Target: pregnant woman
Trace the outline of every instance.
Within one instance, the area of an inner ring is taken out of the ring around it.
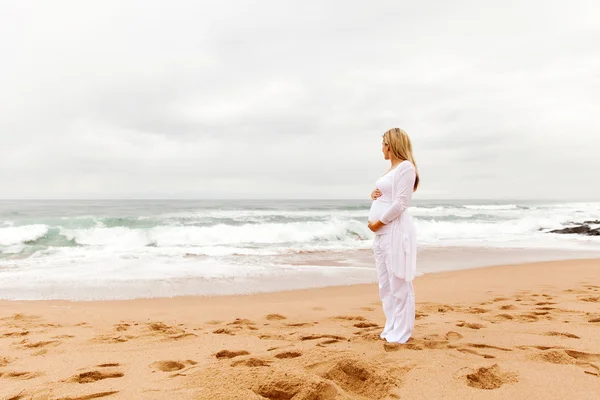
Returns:
[[[371,196],[373,201],[369,214],[368,226],[376,234],[373,244],[379,283],[379,291],[386,320],[384,329],[380,336],[388,342],[399,343],[406,343],[411,336],[415,321],[415,300],[412,282],[416,273],[416,229],[408,209],[413,193],[418,188],[419,180],[417,168],[412,152],[412,145],[406,132],[398,128],[393,128],[383,135],[382,151],[385,159],[391,162],[391,168],[376,181],[376,187]]]

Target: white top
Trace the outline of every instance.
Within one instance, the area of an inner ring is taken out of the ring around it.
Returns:
[[[412,198],[413,190],[416,178],[416,170],[412,163],[408,161],[403,161],[399,165],[393,172],[392,185],[393,200],[391,205],[388,210],[384,213],[380,219],[382,223],[390,226],[389,232],[390,236],[390,245],[392,248],[390,254],[390,269],[397,276],[409,282],[413,280],[416,275],[416,260],[417,254],[416,231],[416,227],[408,210]]]
[[[382,194],[380,197],[373,201],[369,213],[368,220],[373,222],[381,220],[382,216],[386,213],[391,206],[393,201],[392,193],[393,169],[379,178],[376,182],[376,188],[380,190]],[[374,234],[379,235],[389,233],[390,225],[385,225]]]

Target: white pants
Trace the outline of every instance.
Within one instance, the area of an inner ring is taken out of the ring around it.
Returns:
[[[381,334],[381,338],[393,343],[406,343],[411,336],[415,322],[415,304],[414,289],[412,283],[398,277],[391,271],[389,266],[390,252],[394,250],[391,243],[389,234],[376,235],[373,245],[379,284],[379,291],[386,320],[384,329]]]

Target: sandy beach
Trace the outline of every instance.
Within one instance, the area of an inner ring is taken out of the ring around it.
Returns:
[[[38,301],[0,301],[0,399],[269,399],[274,400],[389,399],[596,399],[600,389],[600,259],[589,259],[504,266],[430,274],[416,279],[417,323],[413,338],[407,345],[389,345],[378,338],[383,321],[376,285],[372,284],[228,297],[187,297],[95,302]]]
[[[600,400],[600,184],[600,121],[600,1],[562,1],[375,1],[368,3],[340,1],[86,1],[0,0],[0,371],[0,400]]]

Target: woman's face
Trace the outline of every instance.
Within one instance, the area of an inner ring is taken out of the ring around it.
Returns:
[[[385,160],[389,160],[390,158],[390,152],[389,147],[384,138],[382,141],[382,151]]]

